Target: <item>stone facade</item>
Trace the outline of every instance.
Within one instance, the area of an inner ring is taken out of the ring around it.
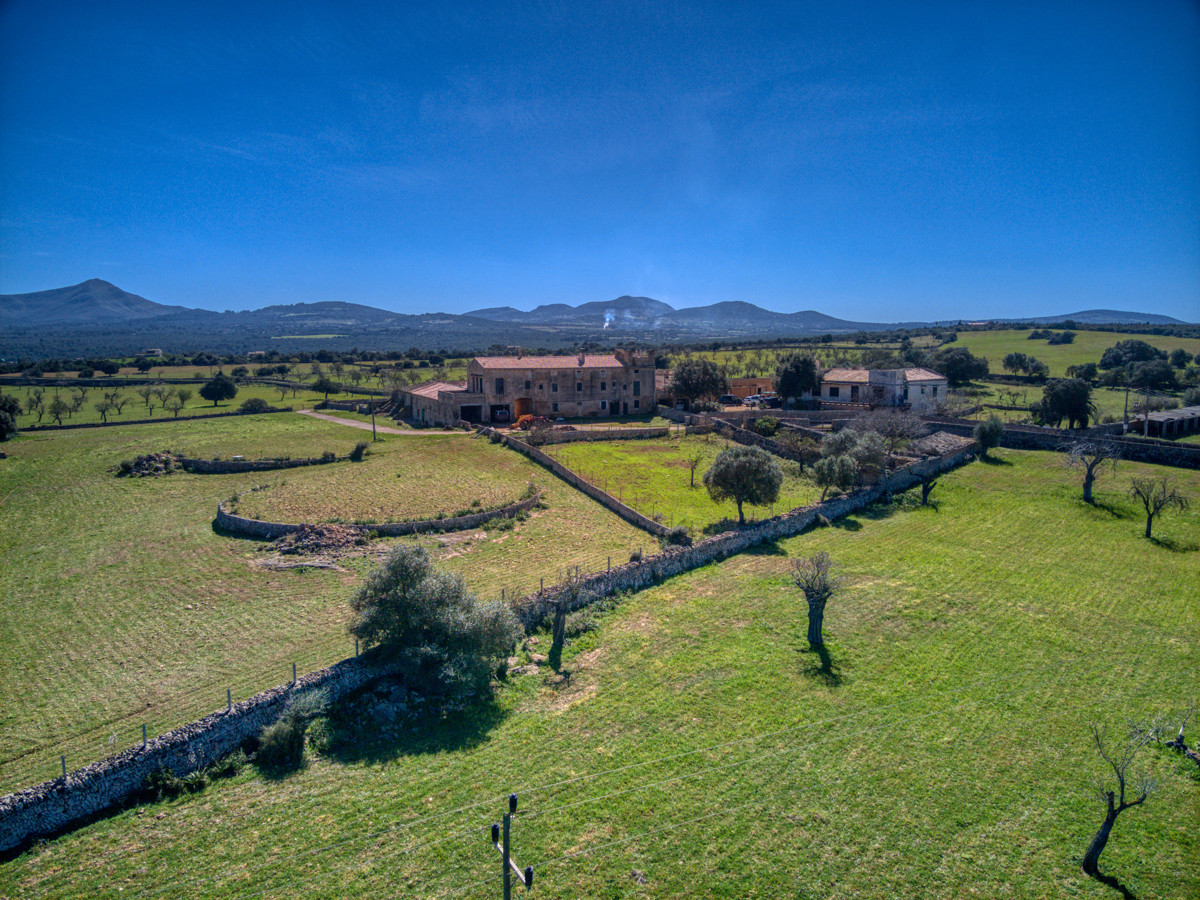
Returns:
[[[468,362],[466,383],[432,383],[405,390],[406,402],[412,409],[414,420],[450,427],[462,421],[474,424],[508,424],[527,414],[551,418],[605,417],[651,414],[657,409],[654,353],[617,349],[612,355],[477,357]]]
[[[919,414],[933,413],[948,398],[948,381],[943,375],[922,368],[879,370],[836,368],[828,371],[822,377],[820,402],[823,410],[840,405],[848,408],[854,406],[868,407],[887,406],[908,408]]]

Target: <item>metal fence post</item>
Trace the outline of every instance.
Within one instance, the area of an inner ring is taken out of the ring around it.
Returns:
[[[64,780],[67,778],[67,767],[65,758],[65,754],[60,757],[62,772],[62,776]]]

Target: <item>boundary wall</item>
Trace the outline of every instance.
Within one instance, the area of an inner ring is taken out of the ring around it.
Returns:
[[[525,455],[546,468],[556,476],[598,502],[631,524],[656,536],[667,536],[671,529],[642,514],[597,486],[584,479],[573,471],[536,447],[528,444],[509,434],[486,428],[480,431],[481,435],[496,436],[509,448]]]
[[[1064,451],[1072,444],[1081,440],[1099,440],[1119,447],[1124,460],[1200,470],[1200,446],[1128,437],[1089,430],[1075,432],[1034,426],[1006,425],[1000,446],[1008,449]],[[926,418],[925,421],[940,430],[959,435],[971,437],[978,422],[958,419]]]
[[[443,532],[464,530],[475,527],[494,518],[511,518],[523,511],[529,511],[541,498],[541,493],[537,492],[532,496],[501,507],[457,517],[419,520],[396,523],[338,525],[366,534],[373,533],[382,536],[398,536],[428,532]],[[218,506],[215,524],[226,532],[255,538],[274,539],[298,531],[307,524],[318,525],[323,523],[279,523],[239,516],[226,510],[224,500]]]
[[[278,719],[288,699],[299,693],[322,688],[334,702],[390,672],[368,656],[348,658],[289,684],[271,688],[233,706],[61,777],[0,798],[0,854],[17,850],[38,837],[51,835],[128,801],[140,791],[148,775],[164,767],[181,777],[226,755]],[[736,554],[758,544],[796,535],[822,519],[832,520],[862,509],[891,493],[907,490],[928,476],[942,473],[974,457],[974,444],[946,456],[924,460],[897,471],[880,483],[834,500],[797,509],[742,529],[718,535],[685,548],[676,548],[638,562],[632,562],[516,600],[512,607],[527,632],[534,628],[564,600],[569,611],[580,609],[611,593],[642,588],[665,579]],[[540,451],[514,440],[509,445],[553,469],[558,465]],[[537,495],[521,503],[536,503]]]
[[[259,733],[263,727],[277,720],[291,696],[321,688],[334,702],[388,672],[366,656],[349,658],[299,679],[295,683],[275,687],[146,742],[61,777],[0,798],[0,852],[12,851],[41,836],[51,835],[127,801],[141,790],[147,776],[164,767],[180,777],[219,759]]]
[[[215,460],[195,458],[178,457],[178,461],[185,471],[197,474],[227,474],[295,468],[316,465],[326,465],[336,462],[348,461],[348,457],[338,457],[333,459],[313,458],[246,460]]]
[[[978,447],[973,444],[950,454],[921,461],[896,471],[878,483],[833,500],[795,509],[770,519],[697,542],[690,547],[669,549],[659,555],[614,567],[608,571],[581,578],[575,585],[558,585],[514,601],[514,609],[526,630],[532,630],[564,600],[568,611],[584,608],[602,597],[621,591],[641,589],[664,579],[734,555],[758,544],[797,535],[822,519],[834,520],[866,507],[887,495],[908,490],[930,475],[937,475],[974,458]]]

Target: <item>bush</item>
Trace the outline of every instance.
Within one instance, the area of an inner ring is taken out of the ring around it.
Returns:
[[[988,458],[988,451],[998,446],[1003,438],[1004,430],[1002,421],[997,417],[993,416],[985,422],[981,422],[974,430],[974,439],[979,442],[981,455],[984,459]]]
[[[643,553],[641,549],[636,549],[631,552],[629,560],[631,562],[641,562],[643,558]]]
[[[363,441],[357,443],[349,455],[349,460],[356,462],[361,462],[368,452],[369,444],[370,443]]]
[[[247,398],[239,407],[240,412],[246,414],[267,413],[271,408],[268,402],[264,398]]]
[[[256,759],[261,767],[269,769],[281,769],[297,767],[302,761],[305,735],[305,727],[303,723],[285,717],[263,729],[259,736],[259,744]]]
[[[688,529],[683,526],[676,526],[668,531],[660,540],[664,546],[689,546],[692,542]]]
[[[765,416],[759,418],[753,422],[750,429],[761,436],[768,437],[774,437],[780,427],[779,419],[771,416]]]
[[[326,450],[321,455],[320,459],[322,463],[329,463],[337,460],[336,454],[332,451]]]
[[[1200,405],[1200,387],[1194,387],[1187,390],[1183,396],[1183,406],[1189,406]]]

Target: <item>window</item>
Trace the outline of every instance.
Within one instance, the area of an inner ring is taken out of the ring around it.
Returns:
[[[623,383],[622,388],[623,391],[628,390],[628,384],[624,384]]]
[[[606,390],[607,386],[606,382],[602,381],[600,384],[600,389],[602,392]]]
[[[552,405],[552,411],[557,413],[559,410],[559,405],[556,401]]]
[[[552,383],[552,387],[551,388],[552,392],[558,392],[558,384],[556,383]]]
[[[838,386],[829,386],[829,398],[838,398],[840,395],[840,391]]]
[[[936,385],[932,387],[932,395],[936,398],[938,389]]]
[[[640,380],[633,382],[633,392],[634,396],[640,396],[641,392],[641,384]]]
[[[537,389],[540,391],[544,390],[545,386],[544,384],[539,384]]]
[[[640,406],[640,400],[635,399],[633,402],[633,408],[637,410]]]
[[[582,392],[583,388],[583,383],[581,382],[577,382],[576,384],[576,388],[577,392]]]
[[[600,403],[600,409],[603,410],[607,410],[608,407],[607,400],[601,400]]]
[[[499,395],[504,393],[504,378],[495,378],[495,393]]]
[[[524,387],[527,391],[531,389],[531,382],[530,380],[526,380],[524,384]]]

